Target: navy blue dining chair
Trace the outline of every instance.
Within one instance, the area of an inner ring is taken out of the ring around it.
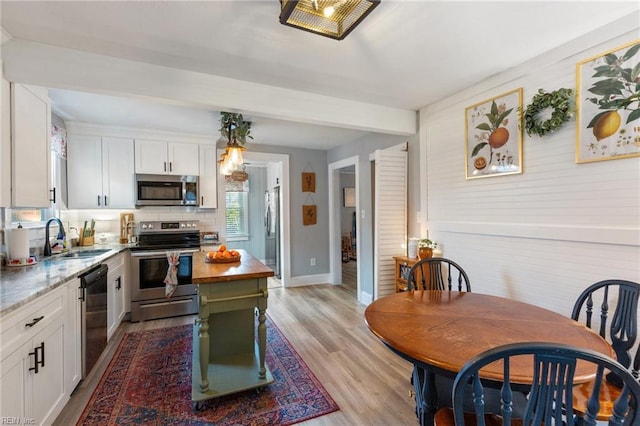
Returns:
[[[470,281],[467,274],[462,267],[452,260],[438,257],[422,259],[415,263],[408,273],[407,280],[407,290],[442,290],[471,291]]]
[[[638,339],[638,305],[640,294],[640,284],[631,281],[615,279],[610,279],[597,282],[586,288],[575,301],[571,316],[574,320],[582,322],[588,327],[597,332],[611,344],[616,354],[617,361],[625,367],[631,370],[631,374],[638,380],[640,365],[640,353]],[[601,389],[600,398],[601,412],[599,418],[607,417],[610,413],[610,401],[618,396],[622,383],[615,373],[608,373]],[[587,383],[575,389],[576,405],[581,406],[586,404],[585,394],[593,384]],[[578,419],[578,425],[583,424],[582,419]]]
[[[510,344],[491,349],[476,356],[465,364],[454,380],[452,395],[454,408],[444,408],[437,411],[435,417],[435,426],[469,426],[518,425],[535,426],[564,425],[573,426],[579,418],[587,425],[595,425],[599,410],[599,393],[607,371],[613,372],[620,377],[622,387],[619,397],[613,402],[611,415],[606,419],[609,425],[640,425],[640,420],[637,414],[637,408],[640,401],[640,384],[627,368],[610,357],[591,350],[555,343],[532,342]],[[513,384],[511,374],[511,364],[513,359],[523,355],[531,356],[532,381],[528,390],[527,404],[522,418],[514,418],[513,413],[512,398],[520,384]],[[574,378],[577,362],[593,364],[594,373],[593,386],[584,412],[578,413],[574,410],[573,400]],[[481,369],[492,363],[502,363],[502,381],[497,383],[501,394],[501,407],[498,413],[488,414],[485,410],[485,388],[495,388],[497,382],[481,379],[480,374]],[[474,410],[465,412],[464,402],[472,402]]]
[[[586,326],[595,330],[613,346],[618,362],[631,369],[634,376],[639,378],[640,360],[640,351],[638,351],[638,303],[640,295],[640,284],[625,280],[610,279],[598,282],[587,287],[579,296],[574,305],[571,316],[574,320],[584,322]]]

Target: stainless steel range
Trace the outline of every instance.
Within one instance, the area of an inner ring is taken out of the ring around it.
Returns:
[[[197,288],[191,281],[192,273],[192,257],[194,253],[200,250],[200,238],[198,221],[148,221],[138,223],[138,246],[131,248],[131,321],[134,322],[198,313]],[[167,255],[167,251],[179,251],[180,255],[177,269],[178,287],[170,298],[166,297],[164,280],[169,266]]]

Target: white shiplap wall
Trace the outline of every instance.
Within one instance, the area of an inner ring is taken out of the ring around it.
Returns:
[[[420,111],[422,167],[426,167],[426,181],[421,184],[422,210],[426,212],[428,235],[440,243],[444,256],[458,261],[468,271],[474,292],[500,295],[546,307],[567,315],[580,291],[591,283],[608,278],[620,278],[640,282],[640,157],[584,164],[575,164],[575,120],[566,123],[562,129],[543,138],[523,136],[523,174],[466,180],[464,168],[465,149],[464,116],[466,107],[517,88],[523,87],[523,107],[527,105],[539,88],[552,91],[562,87],[576,88],[576,62],[639,38],[639,12],[553,50],[523,65],[505,72]]]

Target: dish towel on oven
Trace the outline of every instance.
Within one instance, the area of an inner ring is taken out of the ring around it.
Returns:
[[[179,263],[179,259],[180,251],[167,251],[166,254],[169,264],[166,276],[164,280],[165,286],[165,294],[167,298],[170,298],[174,293],[178,285],[177,272],[177,266]]]

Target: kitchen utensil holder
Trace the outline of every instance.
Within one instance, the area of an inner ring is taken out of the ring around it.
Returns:
[[[81,235],[78,240],[79,247],[80,246],[93,246],[94,244],[94,236],[83,237],[82,235]]]

